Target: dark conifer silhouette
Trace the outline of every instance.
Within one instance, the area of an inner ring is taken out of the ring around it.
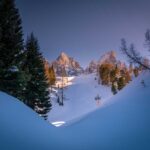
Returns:
[[[0,3],[0,90],[12,95],[22,100],[24,99],[23,93],[24,93],[25,88],[27,80],[27,75],[25,70],[23,70],[23,61],[24,57],[23,44],[23,35],[21,23],[21,20],[18,9],[16,8],[14,0],[1,0]]]
[[[49,86],[47,82],[44,65],[44,59],[42,55],[39,50],[39,47],[37,39],[34,37],[33,32],[28,38],[26,44],[26,66],[28,67],[31,78],[30,79],[28,82],[26,90],[26,102],[28,106],[29,106],[37,112],[42,116],[46,118],[47,116],[47,112],[49,112],[51,105],[49,99]]]

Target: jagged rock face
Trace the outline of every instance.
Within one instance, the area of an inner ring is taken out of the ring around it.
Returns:
[[[73,58],[68,56],[68,55],[63,52],[62,52],[58,58],[57,57],[56,61],[52,62],[52,64],[54,67],[55,71],[58,76],[61,76],[62,74],[62,69],[64,73],[64,69],[66,73],[66,76],[70,76],[75,75],[75,76],[81,74],[83,71],[83,69],[78,62],[73,59]]]
[[[57,63],[60,65],[65,65],[63,66],[68,65],[70,64],[70,60],[68,56],[67,56],[63,51],[57,59]]]
[[[103,55],[99,61],[98,62],[99,65],[106,63],[112,64],[116,64],[117,62],[116,57],[116,53],[113,51],[111,51]]]

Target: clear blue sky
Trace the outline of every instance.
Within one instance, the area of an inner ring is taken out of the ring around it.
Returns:
[[[41,50],[46,58],[50,61],[54,60],[58,56],[61,51],[65,52],[76,59],[84,66],[88,64],[90,60],[100,58],[101,55],[107,51],[111,50],[115,50],[119,51],[120,43],[120,39],[124,37],[130,42],[134,42],[139,50],[142,51],[144,40],[144,34],[146,29],[150,28],[150,0],[16,0],[17,7],[19,8],[22,18],[25,37],[33,31],[38,38],[40,44]]]

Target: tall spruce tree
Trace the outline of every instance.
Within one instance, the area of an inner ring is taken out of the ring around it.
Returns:
[[[23,94],[25,88],[26,80],[26,75],[24,71],[22,69],[22,60],[24,55],[22,54],[23,50],[23,35],[21,23],[21,20],[18,9],[16,8],[14,0],[1,0],[0,3],[0,90],[8,93],[20,99],[24,99]]]
[[[44,59],[42,55],[39,50],[39,47],[37,39],[34,37],[33,32],[28,38],[26,44],[26,66],[27,66],[31,77],[30,80],[27,85],[26,92],[26,104],[46,119],[46,118],[51,106],[49,95],[49,88],[45,72],[44,63]]]

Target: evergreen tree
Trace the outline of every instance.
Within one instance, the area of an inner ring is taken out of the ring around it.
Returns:
[[[24,99],[23,95],[25,87],[26,81],[26,74],[24,70],[23,72],[22,65],[22,61],[24,56],[23,53],[23,37],[22,39],[23,34],[22,30],[21,21],[18,9],[16,8],[14,0],[1,0],[0,3],[0,90],[1,90],[10,94],[20,99]]]
[[[117,94],[117,88],[115,84],[115,82],[113,82],[111,88],[111,90],[114,95]]]
[[[99,75],[102,82],[102,85],[109,85],[110,83],[110,73],[113,68],[113,66],[114,65],[110,64],[105,63],[107,64],[102,64],[99,69],[99,74],[101,75]]]
[[[26,65],[28,68],[29,72],[31,76],[30,81],[29,80],[27,85],[26,92],[26,104],[29,106],[42,116],[46,118],[47,116],[47,112],[49,112],[51,105],[49,99],[49,86],[47,82],[46,73],[45,75],[44,60],[42,55],[39,51],[39,47],[37,39],[35,38],[33,34],[31,34],[30,37],[28,37],[26,44]]]
[[[125,82],[125,78],[124,77],[120,77],[118,80],[117,84],[118,86],[118,90],[124,89],[122,88],[126,85]]]
[[[113,68],[110,72],[110,82],[112,83],[116,81],[117,80],[117,76],[119,73],[119,69],[117,65],[116,64],[115,68]]]

